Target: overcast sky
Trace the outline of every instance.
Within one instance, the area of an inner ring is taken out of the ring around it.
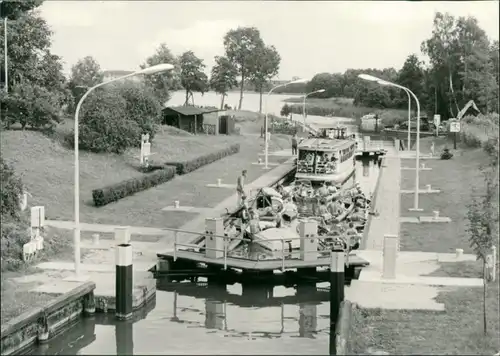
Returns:
[[[437,1],[419,2],[387,1],[336,1],[328,2],[302,1],[298,2],[282,1],[66,1],[50,0],[42,5],[41,12],[53,30],[53,51],[64,58],[66,72],[81,57],[92,55],[104,70],[135,70],[163,41],[176,55],[191,49],[206,62],[207,74],[214,62],[214,56],[223,54],[222,38],[228,30],[240,26],[254,26],[258,28],[264,41],[275,46],[282,57],[279,79],[289,79],[293,76],[308,78],[319,72],[342,72],[349,68],[368,68],[401,67],[406,57],[411,53],[420,53],[420,43],[431,35],[434,11],[448,12],[456,16],[474,15],[490,38],[499,39],[499,1]]]

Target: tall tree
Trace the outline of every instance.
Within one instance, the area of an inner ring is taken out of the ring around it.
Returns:
[[[9,93],[1,98],[3,111],[2,120],[10,124],[22,119],[24,123],[36,127],[40,127],[47,123],[59,122],[60,107],[67,99],[66,80],[62,73],[62,66],[60,58],[52,54],[50,50],[52,32],[46,22],[37,11],[32,11],[43,2],[36,0],[27,0],[25,1],[2,1],[2,16],[7,16],[8,20],[7,44],[8,58],[8,81]],[[5,61],[3,52],[5,37],[2,25],[0,31],[0,71],[4,82]],[[20,108],[24,108],[35,114],[25,121],[26,116],[10,115]]]
[[[87,56],[82,59],[78,60],[76,64],[72,66],[71,71],[69,83],[70,87],[75,87],[80,86],[87,87],[91,87],[98,84],[102,82],[103,78],[103,73],[99,64],[92,56]]]
[[[425,93],[424,84],[424,71],[422,62],[418,58],[416,54],[410,54],[407,58],[397,76],[397,83],[410,89],[419,99],[423,103],[425,102],[424,93]],[[408,100],[405,92],[401,90],[399,94],[400,101],[406,105]],[[413,103],[411,107],[414,107]]]
[[[470,245],[474,251],[477,257],[483,264],[483,329],[485,335],[487,332],[487,322],[486,303],[487,283],[486,266],[487,260],[497,239],[498,214],[496,213],[498,208],[498,172],[497,167],[493,166],[483,168],[485,184],[485,193],[473,196],[469,205],[467,216],[468,224],[467,231],[469,234]]]
[[[259,113],[262,113],[262,99],[263,89],[270,80],[278,74],[281,60],[281,57],[274,46],[263,46],[256,49],[255,54],[255,59],[253,63],[253,67],[250,74],[250,81],[255,87],[255,88],[259,93]]]
[[[0,16],[3,20],[6,17],[11,20],[15,20],[24,15],[28,12],[42,5],[44,0],[25,0],[21,1],[2,1],[0,4]]]
[[[194,106],[194,101],[193,92],[198,92],[205,93],[208,89],[208,78],[204,71],[205,65],[202,59],[198,58],[192,51],[187,51],[181,55],[179,59],[180,73],[181,84],[185,91],[185,101],[184,105],[188,105],[190,96]]]
[[[321,93],[314,94],[315,97],[322,98],[338,97],[342,96],[343,82],[343,76],[339,74],[321,73],[315,75],[307,85],[307,92],[313,92],[322,89],[326,90]]]
[[[459,80],[458,75],[459,64],[455,47],[456,43],[455,36],[455,18],[449,14],[437,12],[434,19],[432,36],[421,44],[421,51],[428,56],[437,82],[440,83],[438,88],[441,92],[441,96],[445,101],[437,104],[444,106],[452,117],[455,117],[459,110],[460,110],[455,93],[456,82]]]
[[[145,63],[140,66],[142,69],[159,64],[168,63],[172,64],[176,66],[174,70],[145,77],[145,82],[153,91],[162,104],[163,104],[170,99],[169,90],[176,90],[182,88],[180,84],[180,69],[178,65],[178,61],[174,54],[170,50],[165,43],[161,43],[154,54],[146,59]]]
[[[224,101],[228,91],[237,86],[238,84],[236,77],[238,73],[236,69],[230,61],[225,57],[215,56],[215,65],[212,67],[210,81],[209,83],[211,88],[217,93],[221,94],[221,104],[220,108],[223,109],[224,107]]]
[[[254,27],[238,27],[237,29],[229,30],[224,37],[224,44],[226,56],[233,64],[237,70],[240,77],[241,77],[240,88],[240,97],[238,107],[240,111],[242,106],[244,85],[246,80],[251,77],[252,72],[255,68],[255,53],[258,48],[264,47],[264,44],[260,36],[260,31]]]
[[[494,98],[496,102],[496,106],[495,109],[497,113],[500,113],[500,81],[499,74],[500,76],[499,59],[499,42],[500,41],[496,40],[491,43],[490,48],[490,59],[492,67],[494,77],[496,81],[497,85],[494,92]]]
[[[495,95],[498,86],[494,72],[494,67],[490,57],[490,43],[485,31],[480,28],[476,19],[472,17],[465,18],[461,16],[457,21],[455,31],[457,56],[460,60],[460,68],[459,72],[461,83],[461,95],[460,106],[464,105],[468,100],[475,100],[480,109],[489,112],[491,108],[496,108]]]

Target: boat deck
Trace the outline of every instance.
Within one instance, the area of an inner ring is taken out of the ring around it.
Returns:
[[[227,266],[227,268],[234,268],[249,271],[272,271],[280,269],[297,269],[323,267],[329,267],[331,262],[330,256],[318,257],[317,259],[305,261],[297,258],[283,260],[281,259],[254,260],[232,257],[214,259],[206,257],[204,253],[182,250],[170,251],[156,254],[161,259],[173,260],[175,255],[176,259],[193,262],[204,263],[210,266]],[[359,267],[363,267],[369,265],[368,261],[355,255],[351,254],[348,261],[350,266]]]

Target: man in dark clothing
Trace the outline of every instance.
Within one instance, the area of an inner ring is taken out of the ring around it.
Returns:
[[[292,138],[292,155],[296,155],[297,153],[298,141],[297,134],[294,134]]]

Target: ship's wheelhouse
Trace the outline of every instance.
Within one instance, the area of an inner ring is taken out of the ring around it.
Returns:
[[[351,141],[343,140],[343,142],[338,142],[330,140],[313,139],[309,139],[299,145],[298,150],[297,169],[297,173],[320,175],[325,174],[335,174],[342,170],[344,163],[353,157],[355,153],[355,142]]]

